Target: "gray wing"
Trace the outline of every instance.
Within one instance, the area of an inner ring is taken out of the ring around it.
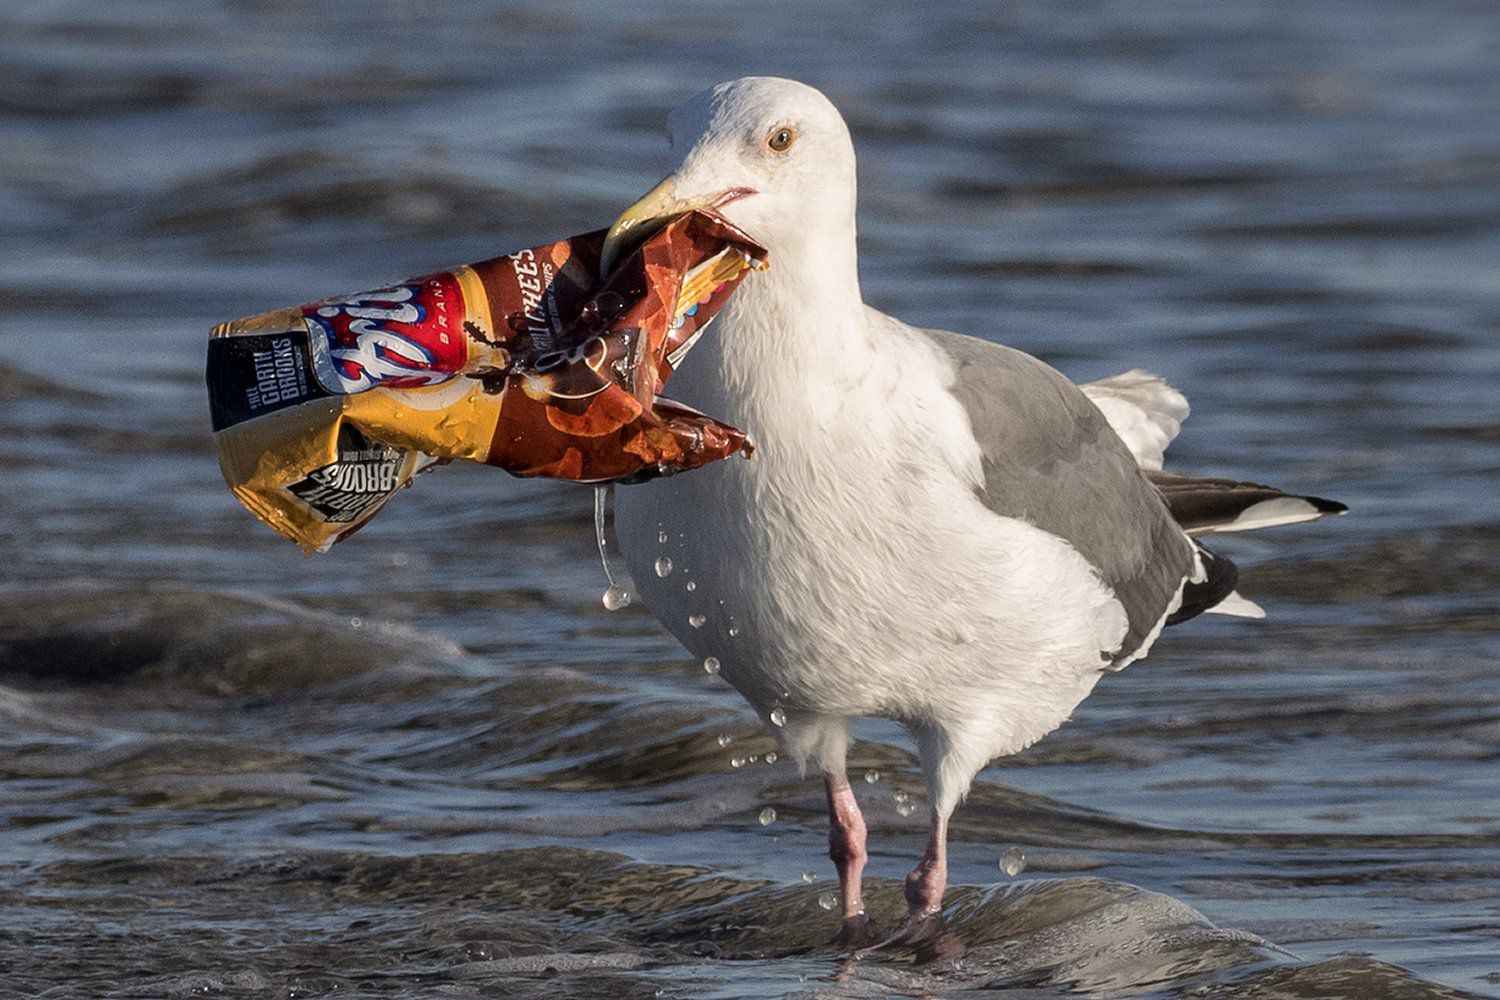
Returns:
[[[1083,392],[1050,366],[1018,350],[946,331],[923,330],[956,366],[956,381],[951,391],[965,408],[983,455],[983,501],[997,514],[1022,519],[1069,542],[1092,565],[1126,610],[1130,627],[1121,648],[1109,654],[1116,665],[1131,660],[1164,617],[1168,607],[1194,569],[1193,545],[1174,521],[1159,491],[1146,479],[1129,450]]]

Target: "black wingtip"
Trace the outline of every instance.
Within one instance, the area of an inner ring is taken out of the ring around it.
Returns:
[[[1195,543],[1205,571],[1205,579],[1199,583],[1188,582],[1184,584],[1181,601],[1178,609],[1166,619],[1166,625],[1171,626],[1194,618],[1221,602],[1233,591],[1238,581],[1239,572],[1237,566],[1230,560],[1200,544]]]
[[[1347,505],[1337,501],[1311,496],[1303,496],[1299,498],[1312,504],[1320,514],[1331,515],[1341,515],[1350,511]]]

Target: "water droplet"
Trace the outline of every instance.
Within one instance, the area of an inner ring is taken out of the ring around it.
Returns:
[[[731,767],[736,769],[741,768],[746,764],[745,758],[741,756],[737,756],[730,759]]]
[[[665,544],[668,540],[668,535],[664,529],[658,531],[658,540],[659,544]]]
[[[719,659],[713,656],[708,656],[703,661],[702,665],[705,672],[711,675],[715,675],[719,673],[721,666]]]
[[[630,593],[617,583],[612,572],[607,552],[605,527],[608,486],[596,486],[594,500],[594,524],[596,532],[596,542],[604,573],[609,585],[601,598],[602,605],[609,611],[619,610],[629,605],[631,601]]]
[[[726,733],[721,733],[717,738],[717,742],[720,747],[727,747],[733,740],[732,734]]]
[[[600,311],[606,318],[612,320],[624,307],[625,301],[621,295],[611,291],[603,291],[598,294],[594,301]]]
[[[747,763],[756,763],[759,759],[759,754],[753,754],[748,757]]]
[[[803,881],[810,884],[817,880],[817,875],[815,871],[811,870],[803,871],[802,877]]]
[[[765,763],[770,764],[776,763],[779,758],[778,754],[774,750],[765,754],[764,759]]]
[[[1003,851],[1000,857],[999,864],[1000,870],[1009,877],[1014,877],[1018,875],[1024,870],[1026,861],[1024,853],[1021,848],[1013,846]]]
[[[493,958],[493,952],[489,945],[481,942],[471,942],[464,947],[463,952],[465,958],[470,961],[487,961]]]
[[[775,822],[777,818],[777,812],[773,807],[767,806],[761,810],[758,816],[758,823],[763,826],[768,826]]]
[[[880,772],[872,769],[865,772],[864,777],[864,781],[868,784],[878,783],[881,777]]]
[[[908,800],[907,801],[899,802],[896,807],[898,813],[902,816],[907,816],[914,812],[916,808],[916,804]]]
[[[350,619],[350,624],[352,628],[357,629],[361,628],[363,624],[362,617],[355,616]]]
[[[731,624],[728,629],[728,635],[732,637],[738,636],[740,631],[739,626]]]
[[[696,629],[701,628],[706,622],[706,616],[699,614],[689,616],[688,621],[689,625]]]
[[[904,789],[895,789],[892,794],[892,799],[898,804],[906,802],[910,800],[910,795]]]
[[[823,910],[832,911],[838,904],[838,898],[836,893],[830,891],[822,894],[818,897],[818,904]]]
[[[688,580],[685,585],[685,590],[688,592],[694,592],[697,588],[697,583],[691,580]]]
[[[769,715],[769,721],[774,725],[778,727],[783,727],[786,723],[786,714],[783,708],[778,705],[773,708]]]
[[[672,573],[673,567],[672,559],[664,555],[659,557],[655,561],[654,568],[656,575],[660,578],[664,578]]]

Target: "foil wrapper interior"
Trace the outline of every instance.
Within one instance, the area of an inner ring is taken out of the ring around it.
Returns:
[[[677,365],[748,272],[765,264],[765,249],[712,212],[690,212],[651,235],[603,281],[598,274],[603,230],[367,291],[241,319],[214,327],[209,340],[207,374],[212,422],[222,470],[231,491],[248,509],[309,552],[322,551],[359,528],[420,471],[451,460],[474,460],[516,474],[597,483],[681,472],[752,450],[744,432],[659,395]]]

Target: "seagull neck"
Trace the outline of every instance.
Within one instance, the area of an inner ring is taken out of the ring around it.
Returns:
[[[728,304],[744,325],[784,357],[811,352],[824,356],[841,348],[846,340],[862,335],[864,313],[852,229],[847,239],[799,240],[795,246],[772,249],[769,269],[746,280]]]
[[[830,370],[852,374],[868,366],[871,354],[865,308],[861,300],[851,232],[842,248],[826,241],[770,248],[770,268],[747,276],[726,303],[708,336],[695,348],[668,388],[668,394],[713,415],[752,429],[752,435],[768,444],[773,435],[802,428],[810,412],[825,406],[831,398],[826,390]]]
[[[855,229],[851,224],[846,226],[808,226],[794,243],[775,247],[770,258],[773,272],[779,271],[781,278],[796,282],[798,286],[810,294],[816,294],[825,299],[833,296],[843,306],[857,304],[860,300]]]
[[[839,405],[839,394],[828,392],[832,372],[856,381],[873,361],[865,310],[853,266],[831,268],[820,262],[785,253],[773,256],[770,270],[748,276],[727,303],[718,322],[722,323],[693,354],[672,390],[681,389],[684,401],[746,428],[760,444],[779,447],[788,445],[779,435],[801,436],[809,425],[828,419],[825,409]]]

